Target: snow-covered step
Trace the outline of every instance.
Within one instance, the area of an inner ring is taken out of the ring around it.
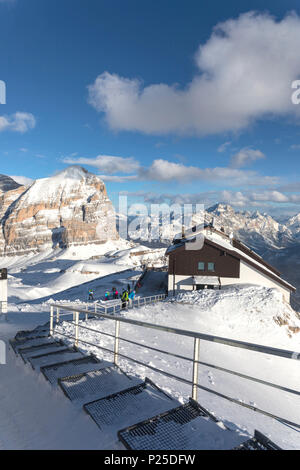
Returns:
[[[93,371],[57,380],[67,397],[74,402],[81,405],[117,392],[135,385],[141,382],[135,378],[129,376],[116,366],[112,366],[107,368],[96,371]]]
[[[158,414],[178,406],[179,402],[168,395],[156,386],[153,382],[146,378],[145,382],[130,388],[121,391],[84,405],[84,409],[92,418],[100,428],[116,433],[118,429],[134,424],[138,420],[144,420]]]
[[[46,336],[40,336],[33,338],[28,338],[20,340],[10,340],[10,344],[16,354],[22,349],[33,346],[39,346],[47,344],[49,344],[55,341],[55,340],[48,335]]]
[[[83,357],[83,353],[79,351],[76,347],[67,347],[65,346],[60,349],[58,347],[56,351],[51,351],[47,353],[28,358],[28,362],[31,364],[34,369],[38,369],[44,366],[53,365],[73,359],[78,359]]]
[[[48,354],[49,352],[58,351],[66,348],[67,346],[60,340],[55,340],[41,344],[26,347],[26,345],[25,344],[23,348],[19,349],[19,353],[24,361],[25,362],[26,362],[32,357],[39,356],[44,354]]]
[[[270,440],[263,434],[256,430],[253,438],[248,440],[244,442],[239,446],[234,449],[235,450],[280,450],[282,449]]]
[[[127,449],[136,450],[224,450],[232,449],[240,444],[245,440],[245,436],[241,436],[236,432],[227,429],[223,424],[219,422],[203,408],[191,399],[189,402],[171,410],[147,420],[119,431],[118,436],[121,441]]]
[[[48,336],[50,332],[49,322],[44,325],[37,326],[34,330],[19,331],[15,336],[15,339],[18,340],[33,338],[37,337],[37,336],[41,337],[42,336]]]
[[[72,359],[54,365],[48,366],[42,366],[40,369],[43,374],[48,381],[52,384],[56,384],[59,379],[76,375],[83,373],[92,371],[97,370],[111,366],[112,364],[106,361],[98,359],[95,355],[91,355],[86,357],[82,357],[78,359]]]

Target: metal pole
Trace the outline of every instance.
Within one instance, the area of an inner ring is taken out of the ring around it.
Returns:
[[[114,364],[117,365],[118,363],[118,359],[119,345],[119,341],[120,325],[120,321],[118,320],[116,320],[115,331],[115,337],[114,354]]]
[[[192,398],[196,401],[197,401],[197,397],[198,389],[197,384],[198,386],[198,365],[200,349],[200,339],[195,337],[194,342],[194,347],[193,366],[193,379],[192,394]]]
[[[60,319],[59,314],[60,310],[58,306],[56,312],[56,323],[59,323],[59,317]]]
[[[51,306],[50,311],[50,336],[53,336],[53,324],[54,312],[54,308],[55,307]]]
[[[95,302],[95,313],[97,313],[97,306]]]
[[[88,319],[88,313],[86,313],[85,316],[85,321],[89,320]],[[88,312],[88,306],[86,306],[86,312]]]
[[[75,312],[75,346],[78,347],[79,328],[79,312]]]

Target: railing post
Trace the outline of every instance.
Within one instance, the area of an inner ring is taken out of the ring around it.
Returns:
[[[86,311],[87,313],[85,315],[85,321],[89,320],[88,319],[88,306],[86,306]]]
[[[56,314],[56,323],[59,323],[60,316],[59,315],[60,311],[59,307],[57,307]]]
[[[198,367],[199,365],[197,361],[199,361],[200,345],[200,339],[198,338],[194,338],[194,347],[193,366],[193,379],[192,394],[192,398],[196,401],[197,401],[198,387],[197,388],[198,382]]]
[[[50,308],[50,336],[53,336],[53,324],[54,312],[54,308],[52,305]]]
[[[97,313],[97,306],[95,302],[95,313]]]
[[[79,312],[76,311],[75,314],[75,346],[78,347],[79,328]]]
[[[119,344],[119,339],[120,325],[120,321],[118,320],[116,320],[115,331],[115,337],[114,354],[114,364],[116,365],[118,364],[118,360]]]

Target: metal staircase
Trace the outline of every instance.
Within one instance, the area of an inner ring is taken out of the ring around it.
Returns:
[[[192,399],[183,405],[163,391],[147,378],[143,381],[125,373],[115,364],[99,359],[93,355],[86,355],[75,346],[69,347],[61,340],[56,340],[50,336],[49,323],[29,331],[21,331],[9,343],[16,354],[38,371],[54,386],[59,386],[67,397],[76,405],[82,407],[100,429],[116,434],[119,439],[127,449],[172,450],[222,449],[247,450],[276,450],[280,448],[256,430],[253,438],[247,440],[236,432],[228,429],[204,408]]]
[[[137,415],[141,419],[149,418],[160,412],[170,409],[179,404],[179,402],[168,395],[156,386],[153,382],[146,378],[144,382],[135,386],[107,396],[84,405],[84,409],[101,429],[110,430],[110,428],[129,426],[135,423]]]

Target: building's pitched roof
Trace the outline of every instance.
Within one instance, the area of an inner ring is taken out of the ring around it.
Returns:
[[[205,235],[204,243],[226,252],[228,254],[242,261],[261,272],[280,284],[292,291],[296,291],[296,288],[280,277],[280,273],[274,267],[270,265],[261,257],[241,242],[210,226],[204,227]],[[174,244],[170,245],[166,251],[166,255],[169,255],[179,248],[184,246],[187,243],[195,241],[197,233],[193,236],[179,240]]]

